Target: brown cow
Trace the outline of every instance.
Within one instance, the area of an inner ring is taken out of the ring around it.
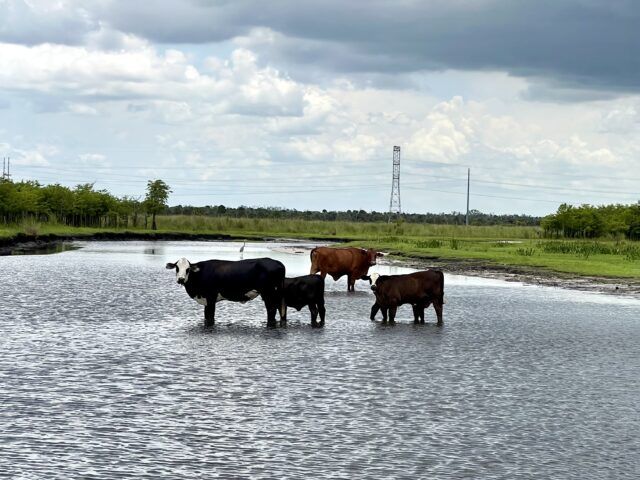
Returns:
[[[348,275],[348,291],[354,291],[354,287],[355,281],[366,275],[370,266],[376,265],[376,259],[384,255],[372,249],[367,250],[359,248],[340,248],[316,247],[311,252],[310,256],[312,264],[310,270],[310,274],[317,274],[319,271],[324,279],[328,273],[336,281],[344,275]]]
[[[389,322],[394,323],[397,309],[399,306],[407,303],[412,305],[414,317],[414,323],[424,323],[424,311],[432,302],[436,312],[438,325],[443,325],[442,312],[444,301],[444,274],[438,270],[428,270],[402,275],[385,275],[381,276],[375,273],[370,276],[371,287],[376,297],[376,302],[372,307],[370,317],[373,321],[378,311],[382,310],[384,323],[387,319],[387,310],[389,315]]]

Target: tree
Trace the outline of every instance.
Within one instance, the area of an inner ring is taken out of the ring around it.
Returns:
[[[156,214],[162,212],[167,206],[168,195],[171,193],[170,187],[163,181],[158,179],[159,180],[149,180],[147,184],[147,191],[145,201],[145,210],[152,215],[152,230],[157,230],[156,219]]]

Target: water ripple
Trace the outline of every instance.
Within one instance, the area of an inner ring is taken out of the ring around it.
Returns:
[[[242,305],[221,303],[215,328],[202,328],[202,307],[189,300],[162,265],[180,256],[234,256],[228,244],[159,242],[151,247],[147,241],[120,244],[90,243],[85,248],[56,255],[0,258],[4,299],[0,309],[0,471],[11,478],[456,478],[566,478],[638,478],[640,454],[640,417],[637,406],[640,337],[639,304],[592,301],[588,295],[478,282],[454,282],[448,287],[444,329],[436,327],[433,309],[427,311],[427,325],[412,325],[410,307],[402,308],[395,327],[369,321],[368,314],[373,298],[363,282],[355,295],[346,293],[346,283],[327,280],[327,328],[311,329],[307,312],[291,312],[287,329],[266,330],[264,308],[259,300]],[[306,273],[308,256],[269,251],[266,245],[248,244],[244,257],[269,255],[283,260],[293,274]]]

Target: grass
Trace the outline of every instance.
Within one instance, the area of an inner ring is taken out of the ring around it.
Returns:
[[[455,243],[444,240],[437,242],[429,240],[405,238],[400,241],[394,239],[372,243],[372,246],[397,255],[428,259],[474,260],[490,265],[534,267],[552,271],[581,275],[594,276],[640,278],[640,244],[633,242],[606,240],[591,241],[573,240],[522,240],[517,243],[497,242],[484,239],[456,239]],[[433,246],[425,248],[425,244]]]
[[[553,240],[541,238],[541,231],[537,227],[428,225],[424,224],[362,223],[339,221],[334,222],[281,219],[261,219],[191,216],[159,216],[158,221],[159,233],[224,234],[247,239],[261,239],[266,237],[310,239],[336,239],[354,245],[373,247],[396,255],[428,259],[474,260],[489,265],[526,266],[580,275],[640,278],[640,244],[636,242],[603,239],[587,241],[577,240]],[[25,224],[20,226],[0,228],[0,237],[11,237],[20,232],[42,235],[48,234],[83,236],[107,231],[122,232],[126,229],[75,228],[49,224]],[[125,231],[146,232],[151,230],[129,228]]]

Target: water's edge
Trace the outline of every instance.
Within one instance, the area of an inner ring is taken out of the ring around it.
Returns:
[[[438,257],[414,257],[394,252],[391,261],[397,265],[419,269],[436,268],[452,274],[519,282],[527,284],[557,287],[572,290],[595,292],[640,299],[640,279],[613,277],[581,276],[548,270],[541,267],[517,266],[493,264],[476,260],[460,259],[446,259]],[[231,241],[246,240],[266,242],[312,242],[335,243],[352,241],[348,239],[331,237],[295,238],[260,237],[248,235],[212,234],[172,232],[125,232],[100,232],[89,235],[62,235],[50,234],[37,236],[20,233],[13,237],[0,240],[0,255],[55,253],[73,248],[70,244],[77,241],[128,241],[135,240],[166,241]]]

